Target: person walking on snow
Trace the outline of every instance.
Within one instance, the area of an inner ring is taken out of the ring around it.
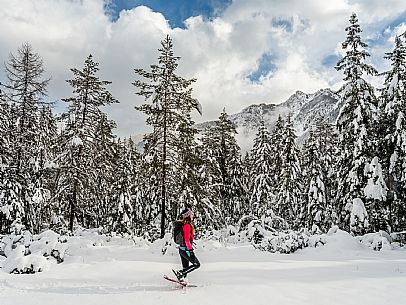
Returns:
[[[181,282],[185,280],[188,273],[192,272],[200,267],[200,263],[196,256],[195,256],[192,244],[194,239],[195,229],[193,223],[193,212],[189,209],[184,209],[181,214],[181,220],[177,220],[183,224],[182,231],[183,239],[180,244],[179,248],[179,252],[181,259],[183,269],[178,271],[173,270],[178,280]]]

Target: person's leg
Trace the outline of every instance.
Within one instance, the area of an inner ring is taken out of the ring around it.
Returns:
[[[182,271],[185,276],[189,273],[199,268],[200,267],[200,263],[196,256],[195,256],[193,252],[192,251],[190,256],[188,256],[186,251],[180,250],[179,252],[182,258],[182,262],[184,258],[185,259],[192,264]]]
[[[189,266],[189,260],[186,259],[182,254],[182,252],[184,252],[183,250],[179,249],[179,253],[181,258],[182,266],[183,267],[182,272],[184,272],[184,270],[187,270]],[[186,273],[185,276],[186,278]]]

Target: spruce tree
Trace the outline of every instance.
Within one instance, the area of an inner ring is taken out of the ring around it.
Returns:
[[[281,180],[281,175],[282,155],[283,139],[285,122],[281,115],[279,115],[271,134],[271,157],[272,155],[271,164],[271,175],[273,188],[272,189],[273,193],[276,194],[278,185]]]
[[[299,154],[299,150],[295,142],[296,137],[290,115],[288,115],[284,128],[284,135],[282,141],[281,160],[282,158],[281,167],[280,180],[277,187],[276,199],[277,215],[281,217],[290,225],[294,228],[298,228],[304,225],[305,209],[303,186],[303,180]]]
[[[201,143],[199,147],[200,155],[202,160],[202,164],[199,171],[199,179],[200,183],[203,187],[203,199],[199,207],[201,225],[205,228],[219,228],[224,226],[224,211],[221,211],[221,198],[220,194],[221,184],[221,180],[219,160],[219,151],[218,138],[213,132],[214,127],[208,127],[203,132],[201,138]]]
[[[324,216],[324,227],[327,229],[337,222],[337,217],[338,219],[336,208],[335,198],[337,187],[336,171],[335,166],[338,153],[337,142],[337,134],[333,125],[320,118],[316,123],[315,136],[319,145],[321,168],[324,179],[324,190],[326,202],[326,208]]]
[[[115,122],[109,119],[105,113],[101,113],[99,116],[95,125],[94,134],[94,151],[92,156],[92,160],[94,167],[91,178],[94,182],[93,184],[89,185],[92,196],[90,199],[94,204],[91,205],[91,211],[95,216],[93,226],[96,227],[108,227],[108,220],[112,210],[113,210],[113,198],[115,194],[113,193],[112,186],[115,181],[114,175],[116,171],[116,165],[119,153],[119,149],[112,131],[116,126]]]
[[[56,166],[54,162],[56,152],[57,136],[57,126],[56,119],[52,112],[52,108],[48,105],[44,105],[39,109],[38,116],[38,135],[36,155],[32,156],[34,161],[32,184],[33,196],[32,198],[37,217],[35,232],[37,232],[49,226],[54,209],[52,198],[55,188]]]
[[[236,223],[243,214],[248,211],[247,206],[247,191],[244,179],[240,148],[237,143],[235,136],[237,132],[235,127],[224,108],[218,120],[210,127],[205,130],[202,136],[201,153],[203,164],[201,171],[202,180],[201,184],[204,185],[205,198],[203,208],[206,212],[208,218],[212,219],[213,224],[218,225],[224,225],[224,221],[229,224]],[[213,215],[212,217],[208,213]]]
[[[303,149],[302,162],[305,185],[305,189],[307,192],[307,220],[308,228],[314,232],[321,231],[326,232],[335,221],[335,215],[332,200],[332,190],[334,187],[334,170],[333,168],[335,156],[335,140],[332,126],[325,122],[321,118],[316,121],[316,125],[311,128],[309,137],[304,144]]]
[[[235,125],[231,121],[224,108],[215,126],[211,131],[213,136],[214,144],[217,148],[213,150],[215,154],[216,169],[217,171],[216,175],[218,180],[217,187],[219,203],[219,207],[224,213],[223,217],[231,220],[230,215],[239,214],[236,210],[238,206],[238,198],[236,195],[243,189],[241,177],[234,177],[235,173],[240,171],[241,163],[240,148],[238,145],[235,137],[237,133]],[[233,185],[234,178],[238,180]]]
[[[383,173],[386,179],[389,190],[387,203],[379,209],[378,214],[387,214],[387,221],[392,230],[404,230],[406,227],[406,209],[404,205],[406,198],[406,165],[404,161],[406,158],[406,123],[405,119],[406,111],[406,44],[398,35],[395,39],[394,51],[386,53],[385,59],[390,60],[391,69],[381,74],[385,76],[384,86],[381,90],[380,103],[380,114],[379,133],[381,134],[380,149],[383,160]]]
[[[180,156],[180,150],[186,151],[178,145],[182,140],[178,138],[186,132],[194,132],[191,128],[193,121],[187,117],[192,109],[200,110],[200,104],[192,96],[191,86],[196,79],[188,80],[176,74],[179,58],[174,56],[172,40],[168,35],[161,43],[157,65],[151,65],[151,71],[146,71],[142,69],[135,69],[136,74],[146,79],[146,81],[137,80],[132,84],[140,90],[136,93],[151,102],[135,108],[147,114],[147,124],[151,126],[153,131],[145,136],[144,158],[144,175],[150,179],[147,185],[149,189],[146,200],[151,201],[145,203],[154,205],[153,210],[160,214],[151,215],[151,222],[160,216],[160,237],[164,236],[169,213],[171,218],[175,217],[180,207],[177,200],[180,194],[175,194],[179,187],[177,176],[180,172],[175,169],[181,159],[186,160]],[[156,207],[157,198],[160,206]]]
[[[114,171],[112,187],[112,204],[109,217],[110,219],[110,227],[112,231],[125,233],[133,233],[136,229],[137,215],[141,221],[144,215],[141,215],[143,207],[137,205],[137,201],[133,197],[136,193],[136,187],[138,175],[139,159],[139,154],[136,149],[134,142],[130,139],[119,140],[117,144],[117,159],[114,165]]]
[[[97,203],[90,193],[91,187],[97,183],[98,168],[103,165],[94,158],[103,153],[98,145],[101,140],[100,135],[96,129],[105,117],[100,107],[118,102],[105,87],[112,82],[100,80],[96,74],[99,70],[98,63],[94,62],[91,54],[85,59],[83,70],[71,69],[74,78],[67,81],[73,89],[74,96],[62,100],[69,104],[68,111],[61,116],[61,120],[64,125],[58,139],[60,151],[57,159],[59,168],[57,184],[57,194],[62,210],[69,218],[69,228],[72,232],[75,219],[79,221],[84,226],[94,225],[94,221],[97,217],[93,209]]]
[[[324,182],[324,177],[322,171],[320,160],[320,153],[317,140],[312,129],[311,128],[308,140],[304,143],[303,162],[303,167],[306,184],[305,186],[307,191],[307,223],[312,232],[320,231],[320,227],[323,227],[322,223],[325,210],[326,200]]]
[[[350,24],[346,29],[347,35],[346,39],[341,45],[347,54],[337,63],[336,70],[343,71],[345,84],[339,91],[341,108],[336,124],[339,135],[338,143],[340,154],[337,161],[338,179],[337,201],[340,219],[339,218],[340,226],[346,230],[350,231],[350,219],[351,213],[355,212],[355,206],[353,206],[353,200],[358,198],[365,203],[364,189],[367,182],[367,178],[364,174],[365,166],[370,162],[375,151],[374,125],[375,125],[377,112],[376,108],[377,102],[372,85],[367,82],[363,77],[364,74],[369,75],[374,75],[378,72],[371,66],[363,61],[370,56],[365,49],[368,45],[362,41],[360,35],[362,31],[355,13],[350,18]],[[365,223],[364,232],[367,228],[368,224],[365,218]]]
[[[274,201],[274,195],[272,192],[273,185],[272,184],[272,180],[271,161],[272,155],[270,134],[265,125],[262,118],[258,132],[254,140],[254,144],[251,153],[251,158],[252,162],[250,170],[251,189],[250,190],[250,205],[252,210],[252,214],[259,218],[267,211],[273,209],[272,204]]]
[[[0,232],[5,233],[11,224],[19,216],[19,204],[15,205],[15,196],[13,196],[13,191],[14,187],[10,185],[10,177],[12,173],[10,167],[12,164],[12,159],[13,155],[11,143],[10,144],[11,137],[12,115],[12,111],[11,107],[7,102],[5,97],[0,89]]]

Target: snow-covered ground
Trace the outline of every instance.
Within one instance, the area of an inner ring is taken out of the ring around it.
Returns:
[[[180,268],[180,260],[173,248],[165,255],[160,254],[159,244],[150,246],[140,243],[135,245],[118,240],[83,242],[80,237],[70,239],[65,261],[61,264],[53,263],[47,271],[28,275],[10,274],[0,271],[0,305],[37,305],[72,305],[93,304],[98,305],[171,304],[217,304],[279,304],[350,304],[363,305],[406,304],[406,249],[402,248],[374,251],[340,230],[329,237],[325,246],[300,250],[293,254],[274,254],[257,250],[247,244],[228,246],[212,241],[198,242],[196,253],[202,264],[201,268],[190,275],[189,281],[197,286],[182,289],[161,278],[164,273],[171,275],[171,268]],[[0,266],[5,262],[0,259]]]

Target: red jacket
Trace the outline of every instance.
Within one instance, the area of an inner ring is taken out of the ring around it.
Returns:
[[[183,227],[183,233],[185,244],[187,250],[192,250],[193,246],[192,245],[194,238],[194,233],[190,224],[186,223]]]

